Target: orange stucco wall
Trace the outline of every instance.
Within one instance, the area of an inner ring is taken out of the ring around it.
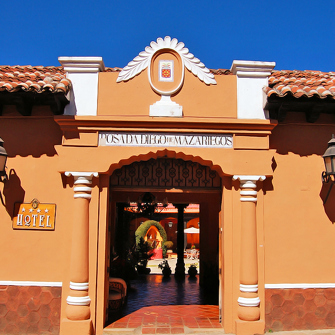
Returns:
[[[206,85],[191,73],[185,69],[185,79],[182,89],[174,96],[170,99],[183,107],[184,118],[236,118],[237,113],[236,76],[216,76],[217,85]],[[118,73],[112,72],[99,73],[99,83],[98,116],[108,115],[125,118],[140,117],[147,120],[153,119],[149,116],[149,106],[160,100],[160,96],[152,90],[149,84],[147,70],[127,82],[116,83]]]
[[[286,122],[277,126],[270,137],[270,147],[275,150],[273,164],[273,179],[265,183],[266,193],[264,197],[265,243],[265,283],[326,283],[334,281],[335,269],[333,262],[335,254],[333,246],[335,235],[334,217],[328,208],[334,206],[334,191],[324,207],[323,202],[328,186],[323,186],[321,179],[321,172],[325,169],[322,157],[332,133],[334,133],[334,121],[332,117],[322,116],[315,124],[308,124],[303,121],[304,116],[296,113],[289,116]]]
[[[322,116],[315,124],[307,124],[299,113],[289,114],[285,122],[278,125],[267,120],[236,120],[236,76],[216,76],[217,86],[206,86],[186,70],[184,88],[171,99],[183,106],[184,118],[149,118],[149,106],[159,100],[159,96],[149,87],[146,70],[126,83],[116,83],[117,73],[100,73],[99,81],[98,117],[51,116],[50,111],[42,107],[36,107],[31,117],[18,116],[13,107],[6,107],[0,123],[0,133],[9,156],[7,164],[9,180],[0,186],[6,206],[0,206],[1,227],[0,242],[1,261],[0,280],[63,282],[62,297],[62,318],[65,317],[66,298],[69,293],[69,275],[73,212],[73,179],[64,177],[64,171],[91,171],[100,173],[99,178],[94,178],[90,213],[89,249],[91,311],[94,329],[101,335],[103,329],[106,273],[108,261],[106,252],[109,248],[107,228],[113,215],[109,211],[109,177],[116,168],[137,161],[166,156],[196,161],[217,171],[223,179],[222,205],[215,203],[216,212],[211,212],[208,204],[204,205],[200,215],[209,215],[216,223],[220,218],[222,248],[221,263],[221,277],[225,332],[235,332],[234,321],[237,317],[237,299],[239,295],[241,212],[239,181],[232,182],[232,175],[266,175],[267,179],[258,185],[256,213],[257,219],[257,239],[259,286],[259,298],[264,301],[264,284],[289,283],[325,283],[334,282],[335,275],[333,242],[335,233],[333,204],[335,200],[335,189],[331,194],[325,207],[322,202],[328,186],[323,186],[320,177],[323,167],[322,155],[334,129],[334,120],[329,116]],[[102,131],[156,131],[228,133],[233,135],[234,147],[229,149],[170,147],[98,147],[98,133]],[[43,203],[55,203],[57,207],[55,231],[40,231],[13,230],[11,222],[14,202],[30,202],[34,197]],[[203,248],[210,236],[201,236],[200,243]],[[265,314],[264,305],[261,305],[261,319]]]

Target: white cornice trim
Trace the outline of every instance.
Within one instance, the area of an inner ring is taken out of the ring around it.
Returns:
[[[102,57],[59,57],[58,60],[63,67],[66,72],[71,73],[90,73],[103,72],[105,69],[104,63]]]
[[[66,171],[65,174],[65,176],[69,177],[72,176],[76,178],[81,178],[79,177],[87,178],[98,177],[98,172],[78,172]]]
[[[231,69],[232,73],[238,76],[238,77],[259,78],[265,78],[270,76],[272,71],[276,64],[275,62],[268,62],[252,61],[248,61],[234,60],[232,64]]]
[[[335,288],[335,283],[284,283],[280,284],[265,284],[265,288],[268,289],[301,289],[318,288],[322,289],[323,288]]]
[[[62,282],[53,282],[35,281],[0,281],[0,285],[5,286],[36,286],[55,287],[62,287]]]
[[[239,180],[241,182],[245,182],[249,181],[253,182],[258,181],[264,181],[266,178],[266,176],[260,175],[235,175],[231,178],[235,181],[235,180]]]

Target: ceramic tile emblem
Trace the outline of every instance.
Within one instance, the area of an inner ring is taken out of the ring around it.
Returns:
[[[173,82],[174,78],[174,64],[173,60],[160,60],[159,63],[159,81],[168,81]]]

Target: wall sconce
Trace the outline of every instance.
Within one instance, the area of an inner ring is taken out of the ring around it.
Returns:
[[[1,182],[5,182],[7,179],[6,170],[5,172],[6,164],[6,163],[8,155],[4,147],[3,146],[4,141],[0,138],[0,180]]]
[[[335,141],[334,134],[331,139],[328,143],[328,147],[323,155],[325,167],[326,171],[322,171],[322,182],[325,183],[332,181],[332,183],[330,187],[323,203],[325,204],[328,198],[333,185],[335,180]]]
[[[200,222],[198,222],[198,228],[200,228]]]
[[[332,138],[328,143],[328,147],[323,156],[326,171],[322,172],[322,179],[324,183],[328,183],[331,179],[332,175],[334,179],[335,171],[335,141],[334,134]]]
[[[172,228],[173,224],[173,222],[172,221],[168,222],[169,229],[170,228]]]

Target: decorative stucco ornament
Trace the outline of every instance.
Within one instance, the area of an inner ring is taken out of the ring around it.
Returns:
[[[181,89],[184,79],[184,69],[185,67],[207,85],[216,84],[214,77],[201,61],[192,54],[188,50],[183,43],[174,38],[172,40],[168,35],[164,39],[158,38],[156,42],[152,41],[149,46],[130,62],[120,73],[117,79],[117,82],[125,81],[129,80],[148,68],[148,77],[150,85],[155,92],[161,95],[161,100],[150,106],[150,116],[163,116],[182,117],[182,107],[171,101],[170,95],[177,93]]]

